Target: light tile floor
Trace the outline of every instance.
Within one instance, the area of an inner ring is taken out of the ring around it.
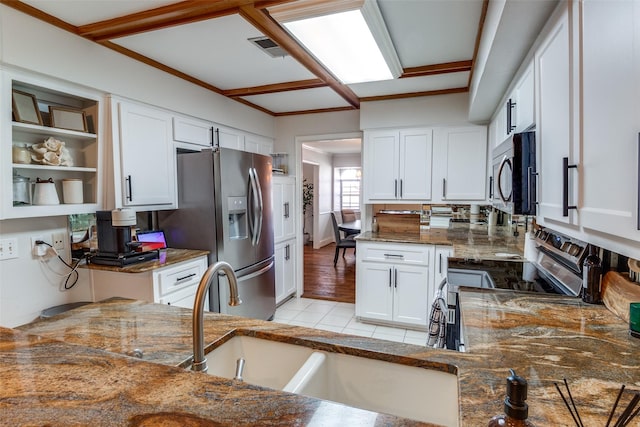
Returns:
[[[293,298],[277,308],[274,318],[275,322],[283,323],[354,335],[369,337],[424,346],[426,345],[427,332],[423,332],[385,326],[378,326],[357,321],[355,317],[355,304],[328,301],[303,298]]]

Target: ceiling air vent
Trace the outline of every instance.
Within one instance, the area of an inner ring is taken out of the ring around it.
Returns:
[[[248,40],[270,56],[276,58],[288,56],[288,53],[272,40],[267,37],[257,37],[248,39]]]

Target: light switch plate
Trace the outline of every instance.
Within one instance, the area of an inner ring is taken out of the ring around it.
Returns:
[[[0,239],[0,260],[11,259],[18,258],[18,246],[16,238],[10,238],[8,239]]]

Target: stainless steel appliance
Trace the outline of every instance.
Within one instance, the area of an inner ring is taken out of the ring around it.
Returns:
[[[503,289],[527,292],[552,294],[579,297],[582,290],[582,265],[587,253],[587,243],[560,234],[545,228],[537,228],[534,233],[534,242],[538,252],[536,260],[531,262],[520,259],[501,260],[497,259],[491,260],[449,259],[447,277],[447,307],[446,348],[464,352],[464,343],[463,328],[458,297],[458,290],[460,286],[491,289]]]
[[[225,303],[229,298],[226,276],[220,276],[212,285],[209,291],[209,310],[217,312],[261,319],[272,319],[275,312],[274,242],[271,207],[271,158],[267,156],[218,147],[214,150],[208,149],[199,152],[179,152],[177,158],[178,192],[178,210],[158,212],[159,227],[165,230],[168,247],[209,250],[209,264],[224,260],[233,267],[237,276],[239,293],[243,304],[232,308]]]
[[[493,151],[492,158],[493,171],[491,182],[490,197],[494,207],[509,214],[524,215],[536,215],[536,154],[535,131],[514,134],[511,138],[496,147]]]

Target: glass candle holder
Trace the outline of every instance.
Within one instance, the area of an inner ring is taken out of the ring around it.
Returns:
[[[629,319],[629,330],[631,335],[635,337],[640,338],[640,302],[634,302],[630,304]]]

